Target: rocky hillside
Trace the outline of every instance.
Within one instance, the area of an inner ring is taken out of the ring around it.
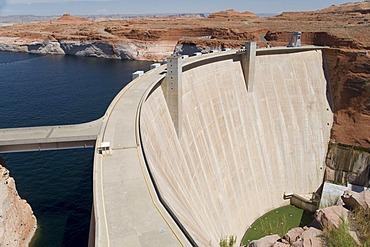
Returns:
[[[30,206],[25,200],[21,199],[17,192],[14,179],[9,176],[9,171],[4,167],[0,165],[0,228],[0,246],[6,246],[23,247],[28,246],[36,230],[37,224],[36,219]]]
[[[8,27],[0,27],[0,50],[15,50],[31,52],[39,52],[96,56],[112,58],[126,58],[152,60],[165,58],[173,52],[176,44],[180,45],[190,43],[196,45],[200,49],[209,49],[223,46],[236,47],[241,46],[247,40],[255,40],[263,47],[268,40],[273,45],[285,45],[289,42],[290,34],[295,31],[303,31],[303,44],[328,45],[332,47],[359,49],[370,49],[370,42],[367,34],[369,30],[370,8],[368,1],[359,3],[342,5],[314,12],[288,12],[275,17],[265,18],[259,17],[248,11],[243,13],[233,10],[228,10],[210,14],[208,18],[176,17],[141,18],[120,20],[102,21],[91,21],[66,14],[61,18],[49,21],[18,24]]]

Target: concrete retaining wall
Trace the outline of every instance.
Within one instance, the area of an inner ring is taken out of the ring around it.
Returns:
[[[202,65],[183,72],[183,98],[182,136],[178,140],[161,87],[156,88],[143,104],[140,125],[143,145],[148,164],[160,192],[163,198],[199,246],[217,246],[221,237],[228,235],[236,235],[239,241],[250,224],[265,212],[289,202],[283,200],[283,192],[305,194],[316,191],[322,182],[324,171],[324,164],[333,116],[326,98],[326,81],[324,76],[321,50],[286,54],[257,56],[253,92],[247,92],[240,60],[231,58]]]

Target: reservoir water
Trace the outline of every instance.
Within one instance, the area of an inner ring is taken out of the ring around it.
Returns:
[[[131,73],[137,70],[148,70],[151,62],[111,60],[96,58],[86,58],[70,56],[58,56],[0,52],[0,93],[1,97],[0,106],[0,128],[69,124],[80,123],[93,120],[101,117],[114,97],[131,79]],[[15,178],[17,189],[21,197],[30,203],[38,222],[38,229],[32,246],[41,247],[76,246],[80,247],[87,246],[92,202],[92,171],[93,149],[75,149],[68,150],[0,154],[5,160],[11,176]]]

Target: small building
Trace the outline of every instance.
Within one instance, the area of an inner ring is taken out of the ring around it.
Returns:
[[[288,47],[301,47],[301,40],[302,32],[294,32],[291,36],[290,43],[289,41]]]
[[[102,142],[100,147],[98,149],[99,154],[106,155],[110,155],[112,154],[110,146],[110,142]]]
[[[144,75],[144,71],[137,71],[133,73],[132,76],[132,80],[133,80]]]
[[[150,65],[150,70],[153,69],[160,67],[160,63],[154,63]]]

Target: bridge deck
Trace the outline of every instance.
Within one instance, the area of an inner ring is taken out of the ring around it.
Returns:
[[[0,153],[9,152],[34,151],[43,150],[88,147],[93,147],[102,126],[102,118],[94,121],[86,123],[73,125],[54,126],[36,127],[18,128],[0,129]]]

